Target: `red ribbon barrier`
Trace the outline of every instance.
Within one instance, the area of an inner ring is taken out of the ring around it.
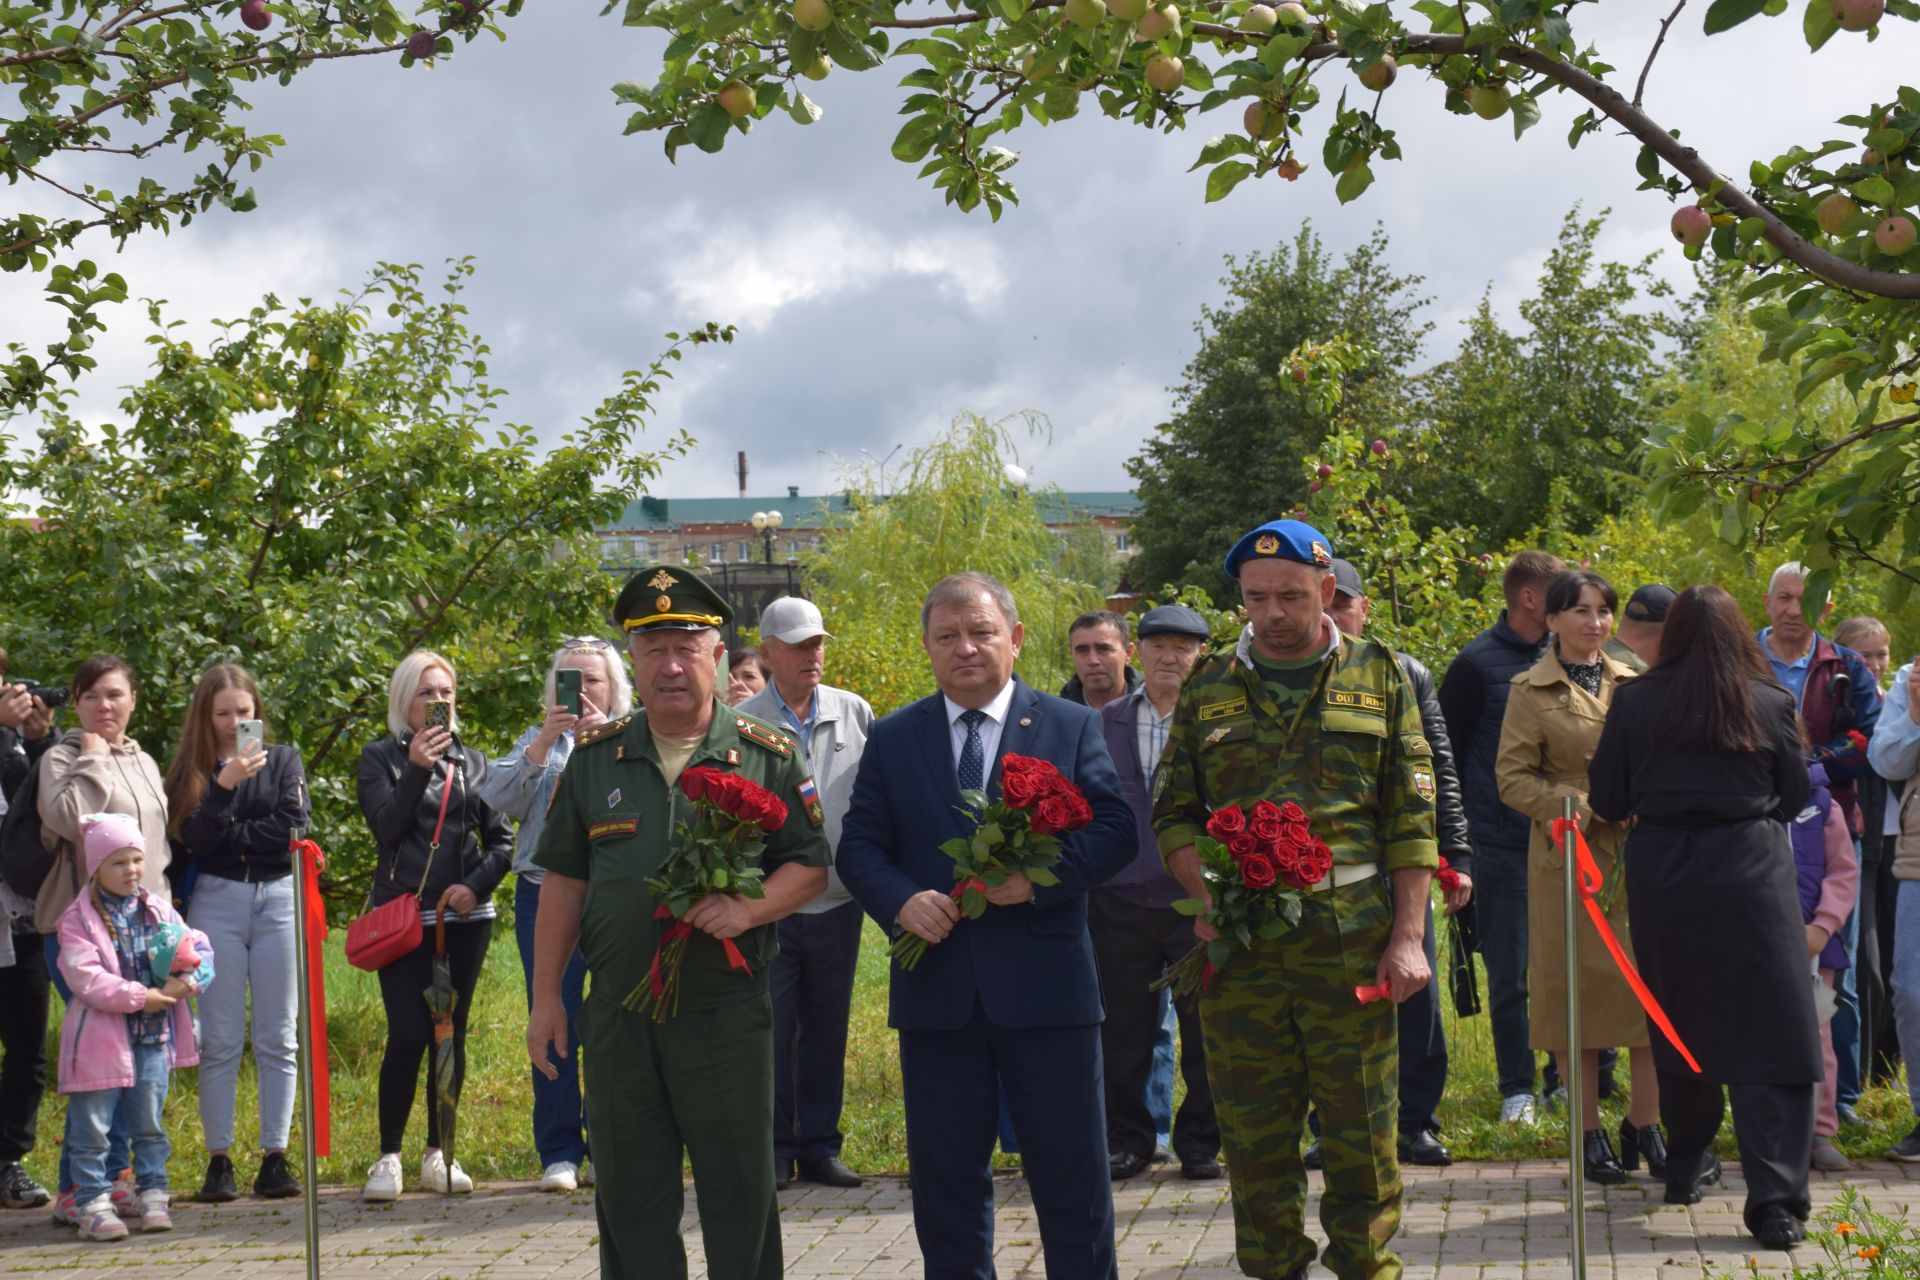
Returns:
[[[1556,844],[1562,843],[1570,831],[1575,837],[1577,856],[1577,885],[1583,905],[1616,965],[1650,1019],[1696,1074],[1702,1074],[1700,1066],[1679,1036],[1667,1015],[1640,976],[1615,935],[1594,896],[1604,885],[1604,878],[1577,823],[1555,818],[1552,825],[1552,836]]]
[[[1363,1005],[1383,999],[1389,998],[1391,994],[1391,983],[1383,981],[1375,985],[1369,986],[1356,986],[1354,990],[1357,1001]]]
[[[328,931],[325,905],[319,890],[318,878],[326,863],[325,855],[315,841],[302,839],[293,843],[292,847],[304,897],[306,932],[304,943],[311,1007],[310,1021],[312,1040],[309,1056],[314,1078],[314,1133],[310,1136],[317,1157],[330,1157],[330,1086],[328,1037],[323,965],[324,944]]]

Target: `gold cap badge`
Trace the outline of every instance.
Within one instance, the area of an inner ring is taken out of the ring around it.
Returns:
[[[663,569],[650,578],[646,585],[658,591],[663,591],[677,584],[678,579]]]
[[[1255,552],[1262,555],[1276,555],[1279,549],[1279,541],[1276,535],[1268,533],[1260,536],[1255,543]]]

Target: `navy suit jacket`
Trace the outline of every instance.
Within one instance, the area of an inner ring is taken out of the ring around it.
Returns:
[[[1036,691],[1017,680],[998,751],[1048,759],[1082,790],[1094,814],[1089,826],[1064,836],[1056,886],[1038,887],[1031,903],[1008,907],[990,905],[978,920],[962,920],[944,941],[931,947],[914,969],[891,971],[889,1025],[900,1030],[956,1030],[969,1022],[977,998],[990,1024],[1018,1028],[1095,1025],[1103,1019],[1103,1007],[1087,924],[1087,892],[1130,862],[1135,848],[1134,822],[1104,741],[1097,712]],[[945,700],[937,692],[877,721],[870,730],[834,861],[842,881],[866,911],[891,935],[904,902],[922,890],[951,891],[955,863],[938,848],[946,839],[970,835],[974,826],[960,799]],[[986,786],[991,800],[1000,795],[1001,768],[996,759]]]

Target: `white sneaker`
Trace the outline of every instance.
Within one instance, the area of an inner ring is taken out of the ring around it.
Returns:
[[[538,1185],[542,1192],[570,1192],[580,1189],[580,1170],[573,1162],[560,1161],[547,1166],[543,1172]]]
[[[1536,1102],[1532,1093],[1507,1096],[1503,1101],[1500,1119],[1503,1124],[1530,1126],[1535,1124],[1537,1116]]]
[[[402,1187],[402,1166],[398,1154],[383,1154],[369,1170],[369,1176],[363,1191],[363,1199],[372,1202],[390,1202],[400,1198]]]
[[[139,1219],[142,1232],[157,1232],[172,1231],[173,1223],[170,1214],[170,1193],[164,1189],[150,1189],[140,1193]]]
[[[464,1173],[456,1160],[449,1168],[441,1150],[429,1150],[423,1156],[420,1176],[423,1187],[427,1190],[440,1193],[465,1194],[473,1192],[474,1185],[470,1177]]]

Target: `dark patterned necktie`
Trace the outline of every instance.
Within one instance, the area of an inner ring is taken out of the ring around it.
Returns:
[[[984,768],[984,748],[978,727],[987,719],[985,712],[976,709],[963,712],[960,719],[966,728],[966,737],[960,757],[957,771],[959,788],[963,791],[983,789],[985,777]]]

